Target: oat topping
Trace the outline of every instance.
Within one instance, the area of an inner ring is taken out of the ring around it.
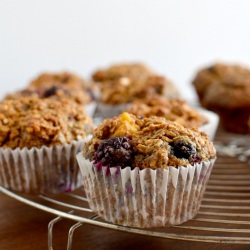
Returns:
[[[186,166],[189,164],[193,165],[195,163],[212,159],[216,157],[216,152],[212,142],[209,142],[206,134],[195,129],[188,129],[179,124],[160,117],[152,117],[140,119],[131,114],[123,113],[120,116],[104,120],[103,123],[94,130],[93,137],[85,148],[84,154],[86,158],[96,161],[96,151],[102,143],[110,143],[118,138],[126,137],[129,144],[129,149],[131,148],[133,153],[128,154],[132,160],[131,168],[138,167],[141,169],[148,168],[154,169],[159,168],[168,168],[168,166]],[[120,157],[121,166],[124,159]],[[119,136],[115,135],[119,131]],[[118,164],[117,159],[115,164]]]
[[[4,98],[4,100],[11,99],[16,99],[24,97],[34,97],[44,99],[44,98],[48,98],[58,100],[68,99],[74,101],[79,104],[84,105],[89,104],[92,100],[92,99],[88,92],[83,90],[82,88],[75,89],[75,88],[71,89],[67,87],[56,85],[52,85],[54,86],[46,87],[43,86],[39,87],[31,87],[18,91],[14,93],[7,94]]]
[[[141,64],[122,64],[118,65],[115,65],[105,70],[100,70],[93,74],[93,79],[97,82],[101,82],[100,91],[100,99],[102,103],[114,105],[120,104],[124,104],[129,103],[137,99],[143,99],[147,97],[158,96],[164,96],[168,98],[173,98],[179,96],[178,90],[177,89],[170,80],[165,77],[157,75],[157,74],[150,70],[145,66]]]
[[[197,128],[207,123],[208,121],[206,117],[198,112],[197,110],[193,109],[188,105],[186,101],[179,99],[172,99],[168,100],[165,98],[156,98],[149,98],[145,100],[141,101],[137,101],[133,103],[131,107],[126,112],[131,113],[137,116],[145,117],[156,116],[163,117],[171,121],[175,121],[186,127],[195,127]]]
[[[94,81],[99,82],[111,81],[116,80],[123,79],[121,80],[124,84],[124,80],[126,77],[126,82],[137,80],[135,81],[143,81],[149,77],[149,76],[154,75],[154,72],[146,66],[142,64],[138,63],[126,64],[127,63],[123,64],[116,64],[106,69],[97,70],[93,75],[92,77]]]
[[[8,147],[13,149],[18,147],[21,148],[25,147],[29,148],[34,147],[50,146],[56,144],[61,145],[59,144],[69,143],[73,140],[76,140],[84,138],[91,133],[93,128],[92,121],[84,112],[82,107],[74,102],[69,100],[58,101],[51,99],[41,99],[34,97],[23,97],[16,100],[6,100],[0,103],[0,147]]]
[[[75,74],[68,72],[60,72],[56,73],[44,73],[40,74],[37,78],[33,79],[28,86],[24,89],[15,93],[8,95],[6,99],[11,99],[10,98],[14,99],[20,96],[34,96],[42,98],[46,97],[59,99],[64,98],[68,98],[73,100],[81,104],[87,104],[96,98],[95,94],[98,90],[98,88],[93,82],[83,79],[79,76]]]

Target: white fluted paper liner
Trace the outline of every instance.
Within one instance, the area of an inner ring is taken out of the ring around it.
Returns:
[[[76,154],[82,151],[84,146],[84,140],[79,141],[74,141],[70,144],[64,144],[64,145],[48,147],[44,146],[40,148],[6,149],[0,148],[0,185],[11,190],[20,192],[31,193],[57,193],[74,190],[83,184],[76,158]]]
[[[97,106],[97,111],[98,115],[102,117],[103,118],[111,118],[115,116],[117,116],[129,108],[130,108],[131,104],[131,103],[116,105],[110,105],[99,102]]]
[[[210,140],[213,140],[215,136],[218,127],[219,121],[219,116],[215,113],[211,111],[206,110],[201,108],[197,109],[199,113],[200,113],[205,116],[208,120],[208,123],[200,127],[199,130],[208,134]]]
[[[201,202],[214,162],[214,160],[191,166],[175,168],[170,166],[167,170],[159,168],[155,170],[149,169],[140,170],[136,168],[132,170],[128,167],[123,169],[119,167],[99,167],[83,157],[82,153],[78,153],[77,158],[81,171],[83,177],[85,190],[89,203],[91,209],[107,221],[126,226],[143,228],[169,226],[180,224],[193,218],[198,212]]]
[[[96,110],[97,104],[95,101],[92,102],[84,106],[84,108],[85,112],[88,116],[93,117]]]

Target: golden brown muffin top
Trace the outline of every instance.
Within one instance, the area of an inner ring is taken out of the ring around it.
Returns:
[[[174,167],[191,165],[216,158],[216,152],[212,142],[209,142],[206,134],[195,129],[188,129],[179,124],[160,117],[152,117],[140,119],[131,114],[125,112],[117,117],[105,120],[94,130],[93,137],[87,144],[85,148],[84,155],[88,159],[93,160],[98,164],[113,166],[123,166],[139,167],[140,169],[149,168],[153,169],[160,168],[167,169],[169,165]]]
[[[131,113],[137,116],[146,117],[157,116],[166,118],[167,120],[174,121],[179,123],[185,127],[190,128],[194,127],[198,128],[207,123],[208,122],[207,118],[203,115],[199,113],[199,111],[191,108],[186,101],[179,99],[172,99],[168,100],[164,98],[151,98],[146,100],[134,102],[131,107],[126,112]]]
[[[33,87],[37,88],[44,87],[61,86],[68,87],[72,89],[76,88],[77,89],[81,88],[84,86],[85,82],[81,77],[75,74],[68,72],[60,72],[58,73],[44,73],[40,74],[37,78],[33,79],[29,85],[29,87]]]
[[[200,99],[203,106],[208,107],[212,105],[224,107],[237,107],[246,106],[250,105],[250,71],[248,68],[238,65],[230,65],[218,63],[211,66],[203,69],[198,72],[193,82],[198,94]]]
[[[58,100],[69,99],[76,102],[77,103],[82,105],[86,105],[90,103],[92,99],[88,92],[81,88],[72,88],[72,89],[68,87],[56,85],[54,85],[49,87],[44,86],[36,87],[29,87],[16,92],[7,94],[4,98],[4,100],[11,99],[16,99],[24,97],[33,97],[42,98],[40,99],[48,98]]]
[[[138,63],[134,63],[128,64],[130,63],[126,63],[122,64],[116,64],[109,67],[109,68],[97,70],[97,71],[93,73],[92,77],[94,81],[98,82],[113,81],[124,77],[124,83],[126,80],[135,81],[143,81],[149,77],[149,76],[154,75],[153,71],[146,66],[142,64]]]
[[[82,107],[74,102],[69,100],[58,101],[51,99],[41,99],[33,97],[24,97],[14,100],[6,100],[0,103],[0,146],[6,148],[10,148],[14,149],[18,147],[21,148],[28,147],[26,148],[37,147],[59,145],[84,138],[93,131],[92,119],[85,114]]]
[[[204,106],[212,109],[218,107],[233,109],[242,108],[249,108],[250,111],[250,74],[249,77],[241,80],[239,78],[238,80],[234,79],[225,81],[223,81],[219,84],[211,84],[207,90],[202,102]]]
[[[66,72],[50,73],[44,73],[40,74],[37,78],[33,79],[29,85],[28,86],[29,89],[48,89],[56,87],[58,87],[66,89],[72,93],[71,95],[77,99],[82,101],[80,102],[82,103],[88,103],[89,101],[90,100],[95,98],[95,93],[99,91],[99,89],[97,85],[90,81],[88,81],[82,78],[78,75],[70,72],[64,71]],[[88,98],[87,102],[86,100],[85,102],[84,98]],[[78,94],[76,93],[79,92]]]
[[[113,105],[122,104],[126,104],[131,102],[137,99],[142,99],[146,97],[151,97],[154,95],[160,96],[164,96],[170,98],[178,97],[179,93],[177,89],[170,80],[165,77],[158,75],[146,66],[142,64],[117,64],[103,70],[99,70],[92,75],[93,79],[97,82],[101,82],[100,91],[100,101],[103,103]]]

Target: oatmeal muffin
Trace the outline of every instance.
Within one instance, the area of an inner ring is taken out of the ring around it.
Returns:
[[[67,88],[73,89],[77,89],[85,87],[87,84],[87,82],[86,82],[80,77],[78,75],[67,72],[61,72],[59,73],[44,73],[40,74],[37,78],[33,79],[29,85],[29,87],[39,88],[42,87],[49,87],[47,88],[54,86],[63,86]]]
[[[0,165],[0,185],[16,191],[31,193],[47,192],[51,193],[55,193],[72,190],[82,184],[78,173],[79,173],[75,158],[76,153],[83,150],[83,141],[92,132],[93,128],[92,119],[85,114],[81,106],[72,101],[67,100],[59,101],[51,99],[41,99],[33,97],[24,97],[14,100],[6,100],[0,103]]]
[[[48,98],[57,99],[55,100],[69,99],[74,101],[82,105],[88,115],[93,116],[96,106],[96,98],[95,93],[97,90],[95,86],[76,75],[68,72],[57,73],[59,74],[46,73],[39,75],[36,79],[32,80],[30,84],[25,88],[16,92],[8,93],[3,99],[14,99],[22,97],[29,97]]]
[[[190,128],[194,127],[198,128],[208,123],[208,119],[197,110],[190,107],[186,101],[179,99],[169,99],[159,98],[149,98],[145,100],[135,101],[132,106],[126,111],[140,117],[147,117],[156,116],[163,117],[171,121],[175,121],[179,123],[185,127]]]
[[[92,77],[95,82],[99,82],[102,83],[108,81],[112,81],[117,80],[121,78],[128,78],[127,80],[131,79],[135,81],[144,81],[150,76],[156,75],[155,74],[155,73],[145,65],[138,63],[132,63],[130,64],[117,64],[113,65],[106,69],[100,69],[93,73]]]
[[[247,122],[250,116],[250,70],[242,66],[234,65],[214,64],[216,65],[203,69],[199,71],[193,82],[198,94],[202,106],[216,112],[220,115],[221,121],[224,128],[229,131],[239,133],[250,133],[250,131]]]
[[[91,209],[110,222],[135,227],[154,227],[176,225],[193,218],[198,211],[201,201],[216,155],[215,149],[206,134],[195,129],[188,129],[179,124],[160,117],[138,118],[132,114],[124,112],[120,116],[105,120],[95,129],[92,139],[87,143],[83,153],[79,153],[77,157],[83,176],[85,189]]]
[[[51,86],[29,87],[16,92],[7,94],[4,98],[4,100],[11,99],[16,99],[24,97],[35,97],[43,99],[45,98],[49,98],[58,100],[69,99],[76,102],[77,103],[82,105],[86,105],[93,101],[92,100],[92,99],[88,93],[81,88],[74,88],[70,89],[70,88],[58,85],[51,85]]]
[[[200,108],[195,109],[190,107],[186,101],[179,99],[169,99],[157,97],[156,98],[152,97],[147,99],[133,102],[131,107],[126,111],[140,117],[145,117],[156,116],[163,117],[168,120],[177,122],[185,127],[190,128],[194,127],[208,134],[210,140],[213,140],[216,133],[219,121],[219,118],[217,114],[213,112]]]
[[[178,96],[179,94],[176,87],[167,78],[158,75],[149,69],[145,66],[141,64],[122,64],[118,65],[115,65],[105,70],[100,70],[93,74],[93,79],[98,82],[101,82],[100,87],[100,102],[98,106],[101,110],[105,117],[111,117],[118,114],[126,108],[129,104],[135,100],[142,99],[149,97],[156,96],[164,96],[168,98],[173,98]]]

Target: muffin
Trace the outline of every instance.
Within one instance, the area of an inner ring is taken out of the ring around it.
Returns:
[[[198,211],[209,176],[216,156],[216,152],[213,144],[209,142],[206,134],[195,129],[188,129],[179,124],[160,117],[139,118],[126,112],[117,117],[106,119],[95,129],[91,140],[87,142],[83,152],[77,155],[78,162],[83,176],[85,190],[91,209],[107,221],[121,225],[142,228],[168,226],[180,224],[194,217]]]
[[[248,68],[236,65],[214,64],[216,65],[200,70],[193,81],[193,84],[199,97],[200,102],[202,106],[219,114],[221,119],[222,125],[227,131],[238,133],[250,133],[250,130],[248,124],[248,120],[250,117],[250,71]]]
[[[32,80],[28,86],[28,90],[31,90],[31,92],[38,92],[40,96],[44,94],[46,95],[59,97],[60,98],[65,97],[69,97],[74,100],[78,103],[84,105],[86,113],[91,116],[93,115],[96,107],[96,96],[98,91],[98,87],[91,82],[83,79],[79,76],[75,74],[68,72],[60,72],[56,73],[45,73],[41,74],[36,78]]]
[[[70,88],[58,85],[54,85],[48,86],[44,85],[46,86],[34,87],[28,87],[21,90],[17,91],[16,92],[7,94],[4,98],[4,100],[11,99],[17,99],[21,97],[35,97],[44,99],[45,98],[49,98],[59,100],[65,99],[69,99],[76,102],[77,103],[82,105],[86,105],[90,103],[92,100],[87,92],[84,91],[80,88],[76,88],[70,89]]]
[[[92,133],[93,127],[92,119],[86,115],[80,105],[68,100],[58,101],[51,99],[41,99],[33,97],[25,97],[14,100],[6,100],[0,103],[0,185],[15,191],[30,193],[55,193],[72,190],[83,184],[79,175],[78,167],[75,158],[76,153],[83,150],[83,141],[88,135]]]
[[[209,135],[209,139],[212,140],[216,132],[219,120],[218,116],[215,113],[207,111],[203,109],[198,109],[191,108],[185,100],[177,99],[169,99],[157,97],[158,98],[150,98],[143,100],[135,101],[132,105],[126,112],[131,113],[139,117],[145,117],[156,116],[163,117],[168,120],[177,122],[185,127],[190,128],[197,128],[202,131],[207,133]]]
[[[99,103],[98,107],[101,111],[104,117],[111,117],[118,114],[128,107],[133,100],[143,99],[148,97],[157,96],[164,96],[170,98],[177,97],[179,94],[176,87],[166,78],[158,75],[149,69],[145,66],[141,64],[118,64],[110,67],[105,70],[99,70],[93,74],[93,80],[100,83],[100,90]]]
[[[124,77],[129,77],[127,78],[132,79],[135,81],[144,81],[150,76],[156,75],[155,74],[150,68],[145,65],[139,63],[135,63],[127,64],[129,63],[125,63],[123,64],[117,64],[113,65],[106,69],[100,69],[93,73],[92,77],[95,82],[104,83],[102,82],[117,80]]]
[[[200,114],[197,110],[190,107],[186,101],[179,99],[170,99],[170,100],[163,98],[149,98],[142,101],[142,100],[134,102],[131,106],[126,112],[131,113],[137,116],[145,117],[156,116],[163,117],[171,121],[175,121],[179,123],[185,127],[190,128],[194,127],[198,128],[208,123],[208,119],[204,115]]]

